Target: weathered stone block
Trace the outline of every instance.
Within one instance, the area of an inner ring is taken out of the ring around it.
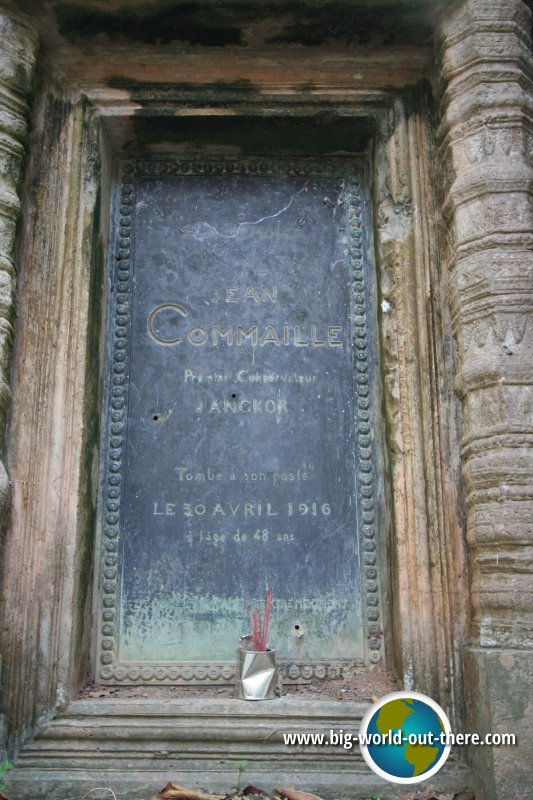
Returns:
[[[533,656],[531,652],[516,650],[494,650],[468,647],[465,652],[465,668],[467,696],[468,730],[484,736],[488,733],[510,733],[516,736],[517,746],[483,746],[469,747],[469,756],[473,765],[479,798],[496,798],[508,800],[524,800],[531,786],[531,765],[533,761],[533,715],[531,689],[533,682]]]

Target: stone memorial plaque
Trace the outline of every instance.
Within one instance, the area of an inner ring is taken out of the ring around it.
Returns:
[[[364,201],[357,169],[344,161],[189,160],[139,161],[125,165],[117,203],[110,283],[106,417],[101,502],[101,627],[98,674],[102,681],[211,682],[231,680],[238,638],[249,630],[244,602],[256,603],[271,586],[274,596],[270,643],[285,662],[288,679],[321,677],[381,659],[381,640],[376,533],[374,438],[372,407],[372,303],[364,227]]]

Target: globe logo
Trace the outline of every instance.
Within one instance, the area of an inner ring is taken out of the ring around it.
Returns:
[[[440,706],[426,695],[416,692],[403,691],[388,694],[369,708],[362,721],[359,734],[359,741],[361,752],[368,766],[379,776],[392,783],[403,784],[418,783],[434,775],[444,764],[450,752],[449,736],[451,732],[449,720]]]

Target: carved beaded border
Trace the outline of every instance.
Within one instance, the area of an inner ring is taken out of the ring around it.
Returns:
[[[359,171],[356,165],[348,163],[344,163],[339,159],[318,159],[301,157],[296,160],[281,157],[275,160],[263,158],[233,158],[229,157],[221,161],[207,158],[189,159],[185,158],[169,160],[165,159],[141,160],[134,162],[129,162],[137,176],[146,177],[156,177],[162,175],[212,175],[228,176],[235,175],[258,176],[309,177],[338,177],[342,173],[352,175]]]
[[[132,243],[131,236],[131,221],[134,199],[134,169],[130,163],[123,177],[120,197],[118,235],[115,257],[114,282],[114,303],[112,317],[114,325],[112,340],[112,375],[109,393],[107,461],[103,501],[105,505],[103,517],[103,541],[101,595],[101,615],[100,664],[99,677],[103,680],[110,680],[118,677],[117,672],[122,674],[123,668],[114,665],[116,645],[116,630],[118,613],[117,592],[118,588],[117,577],[121,487],[123,478],[122,459],[127,416],[127,352],[130,317],[130,287]]]
[[[353,311],[353,330],[352,339],[354,351],[355,417],[354,421],[357,439],[358,474],[357,479],[357,491],[359,499],[360,545],[360,563],[364,577],[363,596],[366,615],[366,639],[369,661],[373,664],[379,664],[383,659],[379,571],[379,556],[376,529],[376,505],[375,490],[376,482],[371,403],[370,398],[372,373],[369,361],[367,289],[363,259],[363,238],[361,188],[358,182],[351,180],[346,190],[349,199],[348,220],[350,235],[349,247],[351,271]]]
[[[235,666],[231,663],[199,663],[201,664],[190,663],[186,664],[120,664],[102,667],[99,678],[105,682],[142,683],[176,683],[180,684],[213,683],[231,683],[235,677]],[[286,683],[316,680],[337,679],[341,677],[350,677],[365,670],[364,661],[356,660],[348,663],[342,661],[330,662],[305,662],[281,661],[278,665],[279,672]]]
[[[130,312],[130,290],[132,239],[131,225],[134,200],[134,180],[137,175],[186,174],[315,176],[338,175],[341,163],[343,173],[353,172],[348,164],[335,160],[271,161],[260,159],[212,161],[213,160],[128,161],[123,175],[120,198],[118,234],[115,256],[115,297],[112,317],[114,321],[112,364],[113,368],[109,400],[108,440],[104,500],[101,630],[99,679],[104,682],[169,682],[176,683],[233,681],[236,668],[231,664],[115,664],[117,618],[119,611],[117,601],[117,577],[121,487],[122,479],[122,452],[127,419],[127,352]],[[366,608],[365,628],[370,662],[377,665],[382,659],[378,562],[375,526],[375,480],[372,451],[367,319],[363,257],[361,192],[359,184],[351,177],[345,195],[348,205],[348,224],[350,235],[350,257],[353,299],[355,394],[355,419],[357,438],[359,472],[357,478],[362,539],[360,556],[365,575],[364,596]],[[281,662],[280,671],[285,681],[332,679],[349,676],[365,669],[364,661],[356,659],[351,661],[315,662]]]

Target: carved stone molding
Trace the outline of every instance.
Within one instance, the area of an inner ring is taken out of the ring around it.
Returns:
[[[404,688],[416,688],[436,698],[452,717],[454,727],[463,725],[462,676],[462,646],[468,616],[467,591],[467,566],[463,539],[456,454],[459,450],[458,403],[453,391],[453,356],[451,324],[447,308],[443,269],[442,224],[437,208],[432,98],[424,85],[394,102],[381,119],[377,130],[376,167],[376,245],[382,314],[380,320],[391,491],[390,504],[394,533],[391,537],[394,649]]]
[[[518,800],[531,785],[532,733],[529,706],[533,668],[533,167],[532,156],[533,106],[533,61],[530,37],[531,13],[522,0],[463,0],[447,15],[441,30],[439,59],[442,97],[441,149],[448,194],[444,205],[450,240],[449,289],[452,319],[458,357],[456,386],[463,408],[462,468],[467,514],[467,535],[471,556],[471,600],[473,608],[472,636],[464,651],[467,724],[479,733],[490,730],[513,731],[522,745],[506,753],[486,753],[475,747],[471,754],[479,796],[492,800],[504,796]]]
[[[27,136],[28,99],[32,84],[37,47],[37,35],[28,24],[6,15],[0,9],[0,429],[10,402],[9,371],[12,339],[15,295],[15,269],[14,265],[17,223],[20,209],[19,193]],[[5,512],[8,498],[9,482],[4,465],[0,460],[0,521]]]
[[[322,798],[346,797],[361,800],[374,796],[384,797],[383,784],[367,767],[357,748],[304,746],[287,747],[282,740],[286,732],[319,732],[327,736],[330,730],[356,731],[368,707],[366,703],[285,697],[275,702],[256,703],[219,697],[189,699],[182,697],[159,701],[151,699],[75,701],[48,726],[41,736],[25,748],[9,778],[9,796],[15,800],[28,800],[28,786],[32,787],[32,797],[72,800],[100,785],[120,787],[120,800],[128,800],[156,796],[171,776],[178,775],[185,785],[213,788],[234,784],[238,765],[244,759],[248,765],[247,772],[261,785],[276,785],[282,780],[304,786],[312,785]],[[468,769],[453,752],[445,767],[432,781],[434,791],[450,792],[468,783]]]
[[[11,522],[4,553],[5,578],[2,595],[2,672],[5,710],[11,751],[37,726],[44,724],[83,679],[87,670],[87,644],[90,634],[90,603],[86,589],[92,578],[93,480],[92,457],[98,426],[92,399],[98,391],[98,360],[99,296],[101,289],[101,245],[95,223],[99,199],[98,126],[84,101],[73,103],[54,89],[37,100],[29,172],[31,179],[24,197],[24,218],[19,259],[18,307],[12,379],[13,403],[9,429],[7,457],[12,485]]]
[[[450,180],[445,208],[450,226],[452,249],[450,288],[453,325],[458,347],[457,389],[463,399],[463,435],[462,451],[468,515],[467,536],[472,549],[474,622],[473,641],[486,646],[533,647],[533,604],[531,598],[533,555],[531,539],[533,512],[533,256],[533,166],[531,158],[533,115],[532,53],[529,39],[530,13],[521,0],[467,0],[444,22],[439,62],[443,81],[441,138],[443,155]]]

